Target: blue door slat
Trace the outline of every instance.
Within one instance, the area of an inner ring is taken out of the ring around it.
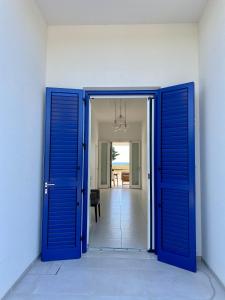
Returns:
[[[159,260],[194,272],[196,271],[196,240],[195,217],[195,157],[194,153],[195,149],[194,136],[194,83],[189,83],[160,90],[156,110],[156,187],[157,209],[157,252]]]
[[[80,258],[81,254],[81,217],[82,195],[81,191],[82,185],[82,171],[83,151],[82,147],[83,135],[83,95],[81,90],[47,88],[46,95],[45,157],[44,164],[44,182],[55,183],[55,187],[49,187],[47,196],[44,192],[43,216],[42,237],[42,254],[41,256],[43,261],[64,259]]]

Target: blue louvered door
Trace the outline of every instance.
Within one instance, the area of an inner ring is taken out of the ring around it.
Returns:
[[[42,238],[42,261],[78,258],[81,256],[81,207],[82,196],[81,192],[82,184],[82,170],[83,152],[82,148],[83,132],[83,119],[82,96],[82,91],[78,90],[61,89],[47,88],[46,98],[45,143],[44,174],[43,193],[44,192]]]
[[[156,184],[157,218],[157,252],[159,260],[191,271],[196,271],[196,241],[195,218],[195,163],[194,106],[194,83],[189,83],[172,87],[161,89],[159,93],[159,98],[157,102],[156,121]]]

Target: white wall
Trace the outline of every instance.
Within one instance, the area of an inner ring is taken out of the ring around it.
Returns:
[[[141,141],[142,135],[142,122],[129,122],[127,131],[125,132],[121,131],[115,132],[113,131],[113,127],[111,122],[100,122],[99,125],[99,140],[102,141],[107,141],[122,142],[137,141]]]
[[[192,24],[160,25],[112,26],[50,26],[48,30],[47,75],[47,85],[52,86],[72,87],[99,86],[163,86],[190,81],[194,81],[198,82],[198,51],[197,26]]]
[[[99,131],[99,125],[97,120],[95,114],[94,110],[91,110],[91,139],[90,158],[90,187],[91,189],[95,189],[98,188],[98,151]]]
[[[90,183],[89,188],[92,189],[97,189],[98,187],[98,152],[99,132],[99,125],[94,109],[91,109],[91,116],[90,139],[89,152],[90,170],[89,168],[90,174]],[[89,231],[88,232],[87,241],[89,241],[89,232],[93,224],[94,216],[94,209],[91,208],[90,203],[89,205],[88,216],[87,218],[89,223],[88,224]]]
[[[46,41],[46,26],[34,2],[30,0],[0,0],[0,80],[1,84],[0,93],[1,104],[0,115],[0,135],[1,139],[0,156],[1,173],[0,178],[1,190],[0,215],[0,299],[2,297],[34,259],[38,256],[40,248],[41,195],[41,188],[40,183],[41,177],[42,134],[43,112],[43,98],[45,75]]]
[[[146,113],[144,117],[143,115],[142,129],[141,136],[141,157],[142,175],[142,188],[145,193],[145,197],[147,194],[147,150],[146,152],[147,148],[147,100],[146,102]]]
[[[224,191],[225,173],[225,137],[224,133],[225,97],[225,86],[224,82],[225,78],[225,0],[209,0],[199,26],[200,50],[200,114],[201,146],[201,178],[202,200],[202,232],[203,236],[202,243],[202,254],[205,261],[225,285],[225,261],[224,257],[225,251],[225,240],[224,236],[225,228],[225,195]]]
[[[195,81],[196,85],[196,178],[197,185],[196,189],[197,223],[197,255],[201,255],[201,221],[200,198],[199,156],[198,113],[198,82],[199,78],[198,43],[198,29],[196,24],[169,24],[159,25],[104,26],[49,26],[48,31],[47,62],[47,86],[72,87],[80,88],[94,86],[115,86],[119,87],[130,86],[166,86],[191,81]]]

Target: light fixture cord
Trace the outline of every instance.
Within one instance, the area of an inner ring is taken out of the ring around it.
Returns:
[[[121,114],[121,106],[122,100],[120,98],[120,119],[122,115]]]
[[[127,125],[126,112],[126,100],[125,102],[125,106],[124,104],[125,112],[125,125]]]

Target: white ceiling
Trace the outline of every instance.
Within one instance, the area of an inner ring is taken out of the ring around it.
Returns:
[[[95,25],[118,24],[142,24],[165,23],[182,23],[197,22],[199,19],[205,5],[208,0],[36,0],[49,25]]]
[[[117,116],[119,112],[119,99],[116,99],[118,100],[107,98],[109,99],[98,99],[92,100],[92,111],[94,112],[96,119],[100,122],[112,122],[114,121],[115,111],[115,103],[117,103]],[[147,105],[146,103],[147,101],[142,98],[141,99],[135,98],[137,99],[122,100],[122,113],[124,116],[124,101],[126,101],[127,119],[128,122],[141,122],[145,120],[145,117],[147,113],[146,110]]]

